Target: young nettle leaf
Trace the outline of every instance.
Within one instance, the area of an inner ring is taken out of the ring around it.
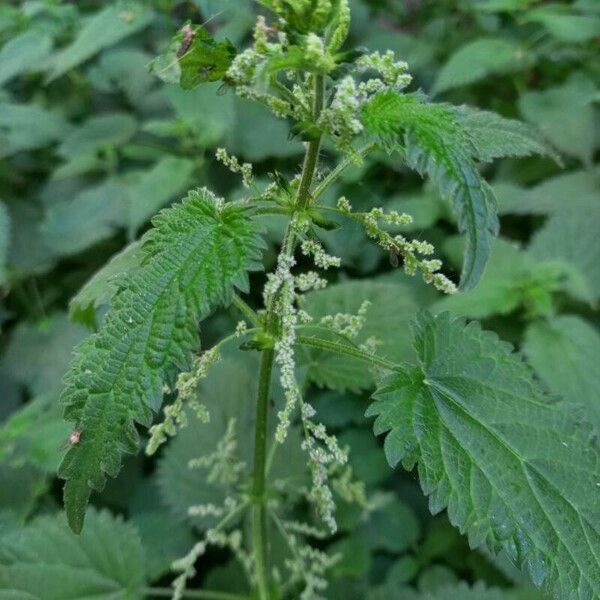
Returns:
[[[379,138],[388,149],[400,151],[410,167],[422,174],[427,174],[437,183],[443,194],[450,198],[458,218],[459,231],[468,235],[460,286],[465,290],[473,288],[481,278],[490,252],[491,238],[497,234],[499,228],[493,191],[480,175],[471,157],[476,150],[467,133],[456,120],[452,106],[440,104],[428,104],[417,94],[402,94],[389,91],[375,95],[363,108],[362,119],[364,126]]]
[[[70,526],[77,532],[82,528],[86,504],[92,489],[103,489],[106,474],[114,477],[119,471],[122,452],[134,452],[139,444],[135,423],[150,424],[152,414],[161,404],[164,385],[172,380],[177,371],[188,366],[192,352],[198,345],[197,324],[199,319],[219,304],[228,302],[234,287],[247,287],[247,270],[257,268],[260,248],[257,225],[250,219],[246,208],[238,204],[224,204],[207,191],[192,191],[182,203],[160,213],[143,241],[145,256],[142,266],[124,279],[100,330],[80,345],[65,379],[66,385],[62,395],[67,419],[73,421],[81,436],[64,458],[58,474],[65,479],[65,505]]]
[[[588,429],[576,422],[568,405],[550,401],[537,386],[527,365],[511,352],[511,347],[474,323],[468,324],[445,313],[437,317],[422,313],[414,323],[415,347],[419,356],[419,366],[402,367],[388,377],[377,391],[367,415],[376,417],[375,434],[386,433],[385,450],[391,466],[400,462],[409,470],[417,463],[422,487],[430,497],[430,508],[435,513],[447,507],[451,522],[467,534],[473,547],[486,543],[493,552],[503,551],[516,563],[524,567],[536,585],[545,587],[561,599],[594,600],[600,596],[600,514],[598,500],[600,485],[600,452]]]
[[[188,23],[175,35],[167,51],[158,57],[150,63],[150,70],[166,83],[178,83],[183,89],[190,90],[203,83],[221,80],[231,63],[236,53],[234,46],[227,39],[217,42],[208,31],[201,26],[193,26]]]

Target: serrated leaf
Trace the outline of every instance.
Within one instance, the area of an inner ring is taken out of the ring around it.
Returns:
[[[12,592],[16,598],[25,598],[33,600],[62,600],[69,598],[107,600],[126,600],[143,597],[142,588],[145,582],[143,549],[136,529],[106,512],[99,512],[90,510],[88,526],[80,537],[73,536],[62,514],[40,517],[26,527],[0,540],[0,595]]]
[[[582,418],[593,426],[596,433],[600,437],[600,372],[597,367],[597,362],[600,355],[600,335],[596,328],[579,317],[571,315],[562,315],[548,321],[540,321],[530,324],[526,331],[523,351],[537,373],[550,390],[562,396],[572,404],[573,408],[579,411]]]
[[[518,104],[520,112],[526,120],[538,127],[550,142],[558,149],[564,153],[582,160],[587,166],[591,165],[592,157],[596,143],[596,134],[597,128],[595,111],[592,102],[597,86],[586,74],[574,72],[564,85],[547,89],[543,91],[527,91],[520,98]]]
[[[2,201],[0,201],[0,287],[6,283],[6,266],[10,241],[10,216],[6,207]]]
[[[307,295],[303,307],[314,319],[316,323],[323,317],[337,313],[356,314],[363,301],[367,300],[371,303],[367,310],[365,325],[354,342],[360,344],[370,337],[374,337],[382,343],[378,348],[378,354],[396,360],[406,360],[411,356],[410,341],[408,333],[408,323],[417,310],[416,305],[402,286],[391,283],[367,281],[349,281],[328,286],[326,289],[313,292]],[[300,347],[298,351],[298,368],[305,369],[308,380],[320,386],[332,389],[357,391],[373,386],[373,377],[368,366],[355,359],[315,348]]]
[[[198,343],[197,325],[200,318],[219,305],[228,302],[234,287],[247,287],[247,270],[257,268],[260,244],[257,227],[248,217],[247,208],[236,204],[219,205],[206,190],[190,193],[182,203],[161,212],[153,221],[155,227],[144,236],[145,261],[139,269],[130,275],[115,297],[101,329],[79,346],[66,378],[62,399],[65,405],[65,415],[82,432],[80,442],[72,446],[60,467],[60,476],[65,479],[65,505],[70,525],[75,531],[81,530],[87,502],[91,489],[102,490],[106,475],[114,476],[119,472],[122,452],[135,452],[139,443],[135,423],[150,424],[152,410],[157,410],[162,402],[163,386],[172,379],[178,370],[187,366]]]
[[[527,365],[511,352],[511,347],[474,323],[468,324],[445,313],[437,317],[422,313],[415,322],[415,347],[419,355],[419,365],[399,368],[378,390],[367,414],[377,417],[374,428],[376,434],[386,433],[385,448],[389,462],[411,468],[417,463],[422,487],[430,497],[430,508],[435,513],[447,507],[450,521],[469,537],[470,545],[477,546],[485,542],[494,553],[503,550],[527,571],[536,585],[543,585],[560,599],[596,600],[600,595],[600,513],[597,502],[600,479],[600,453],[596,444],[590,442],[589,431],[578,424],[567,406],[549,401],[535,383]]]
[[[452,108],[446,105],[428,104],[415,95],[402,95],[391,92],[384,92],[377,95],[364,106],[362,116],[364,125],[387,144],[403,151],[408,165],[422,175],[428,174],[436,183],[444,195],[450,198],[458,219],[459,230],[468,236],[461,279],[462,290],[469,290],[475,286],[483,273],[489,255],[491,240],[498,232],[498,224],[492,188],[482,179],[470,157],[473,147],[465,132],[455,119]]]
[[[492,74],[505,73],[524,67],[525,57],[524,51],[518,43],[504,38],[480,38],[467,43],[454,52],[439,71],[432,90],[434,94],[454,88],[470,84],[480,80]]]
[[[533,155],[550,156],[559,163],[560,159],[554,150],[543,138],[540,132],[533,127],[517,120],[504,118],[495,113],[477,109],[464,105],[455,109],[455,115],[458,122],[467,133],[476,151],[474,155],[477,159],[488,162],[501,157],[521,157]]]
[[[50,57],[47,82],[52,81],[73,68],[83,63],[103,49],[110,46],[148,26],[153,18],[153,11],[148,7],[141,3],[129,0],[120,0],[107,6],[102,10],[94,14],[86,20],[73,42]]]
[[[96,313],[97,309],[110,303],[113,297],[118,291],[120,278],[132,272],[141,266],[144,255],[142,244],[138,241],[130,244],[111,258],[107,264],[94,274],[71,300],[69,304],[69,314],[72,320],[92,328],[96,326]]]
[[[43,63],[52,49],[52,40],[50,36],[40,31],[34,30],[30,30],[12,38],[3,45],[0,51],[0,87],[15,76],[28,71],[33,70],[41,71],[43,68]]]
[[[581,282],[581,298],[592,303],[600,299],[600,246],[597,235],[600,228],[600,206],[597,202],[583,211],[575,209],[563,210],[551,216],[543,227],[537,231],[530,243],[529,252],[536,260],[551,260],[564,263],[577,274],[578,278]]]

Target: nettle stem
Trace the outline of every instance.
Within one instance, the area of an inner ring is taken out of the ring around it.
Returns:
[[[256,568],[258,591],[260,600],[269,600],[270,596],[267,523],[266,465],[268,421],[268,405],[271,386],[271,377],[275,355],[273,347],[262,350],[256,408],[254,463],[252,490],[254,505],[252,513],[252,528],[253,550]],[[304,159],[301,177],[295,204],[296,211],[303,211],[311,201],[311,190],[318,162],[321,140],[321,135],[308,143]],[[316,122],[324,105],[325,82],[323,76],[315,75],[313,82],[313,117]],[[288,223],[280,252],[284,256],[292,257],[296,244],[296,238],[292,223]],[[267,307],[265,322],[268,334],[275,335],[278,328],[278,317],[275,311],[276,302],[272,301]]]

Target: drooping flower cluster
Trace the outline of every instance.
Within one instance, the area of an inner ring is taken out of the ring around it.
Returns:
[[[238,483],[240,476],[246,465],[243,461],[239,460],[238,453],[238,446],[236,432],[236,419],[232,417],[229,421],[223,438],[219,441],[214,453],[190,460],[188,464],[189,468],[204,468],[209,471],[206,478],[209,483],[217,483],[224,487],[230,487]]]
[[[220,352],[216,346],[195,358],[191,370],[187,372],[182,372],[178,377],[176,385],[177,396],[174,402],[164,408],[164,420],[152,426],[149,431],[150,437],[146,447],[146,454],[151,455],[170,437],[174,436],[179,428],[187,427],[188,422],[186,407],[193,411],[198,418],[205,423],[209,421],[208,408],[197,399],[196,391],[200,381],[206,377],[211,366],[220,360]]]
[[[248,577],[252,578],[252,560],[242,545],[242,531],[237,529],[229,532],[220,531],[219,526],[206,531],[204,538],[195,544],[187,555],[182,558],[177,560],[172,563],[172,569],[181,573],[173,582],[173,591],[172,600],[181,600],[185,595],[186,582],[196,574],[195,564],[201,556],[205,554],[209,546],[230,549],[234,555],[241,563]],[[240,508],[236,507],[225,517],[235,514]]]
[[[253,173],[253,166],[249,163],[240,163],[238,157],[228,154],[225,148],[218,148],[215,154],[215,158],[225,166],[233,173],[242,175],[242,182],[245,188],[251,188],[254,182]]]
[[[380,246],[389,252],[391,261],[396,267],[402,258],[404,271],[409,275],[414,275],[417,271],[421,272],[423,279],[426,283],[432,283],[436,289],[449,294],[455,293],[457,289],[454,283],[443,274],[438,272],[442,266],[441,260],[419,258],[419,254],[425,256],[431,255],[434,251],[433,245],[423,240],[409,240],[401,234],[391,235],[382,225],[406,225],[412,223],[412,218],[408,215],[398,213],[394,211],[387,213],[381,208],[374,208],[367,212],[353,212],[349,203],[346,198],[341,198],[338,202],[338,209],[357,222],[362,225],[368,237],[372,239]]]

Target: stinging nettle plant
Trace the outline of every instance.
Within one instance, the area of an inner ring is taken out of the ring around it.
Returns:
[[[398,364],[381,351],[376,340],[355,341],[370,314],[366,300],[356,314],[311,315],[305,295],[328,285],[323,274],[340,266],[340,259],[325,252],[320,232],[354,222],[398,267],[449,294],[475,287],[483,272],[498,225],[492,189],[480,175],[479,165],[499,157],[553,153],[535,131],[518,122],[464,106],[431,103],[423,93],[409,90],[408,65],[389,53],[344,49],[351,19],[348,0],[260,0],[270,17],[258,17],[252,46],[239,52],[226,40],[215,40],[204,27],[187,24],[174,38],[170,48],[153,62],[150,69],[163,79],[188,89],[215,80],[241,97],[267,106],[276,117],[293,122],[292,132],[304,141],[305,154],[300,173],[290,179],[273,172],[269,186],[260,187],[251,167],[219,148],[216,158],[241,178],[247,194],[241,201],[226,201],[206,189],[192,190],[182,202],[158,214],[141,242],[125,252],[131,255],[110,271],[111,307],[98,330],[77,348],[62,394],[66,418],[74,423],[71,445],[60,468],[70,528],[80,533],[90,495],[119,473],[123,454],[139,451],[138,425],[150,428],[146,452],[151,454],[195,417],[210,423],[211,406],[204,405],[196,389],[225,352],[257,356],[256,397],[247,397],[256,414],[253,456],[241,456],[236,420],[230,420],[214,452],[194,460],[189,467],[204,470],[207,482],[224,489],[224,503],[191,506],[189,513],[215,522],[185,557],[175,563],[174,598],[180,598],[197,560],[210,545],[229,549],[240,562],[257,599],[320,598],[326,591],[327,572],[336,559],[322,550],[324,539],[336,533],[336,496],[369,510],[365,489],[348,467],[348,450],[318,422],[295,361],[301,347],[345,357],[370,368],[378,385],[366,416],[373,417],[375,434],[385,434],[383,446],[389,465],[416,468],[433,512],[447,509],[450,520],[477,546],[484,544],[494,553],[502,552],[557,598],[588,600],[600,598],[600,456],[593,431],[555,399],[546,396],[521,358],[496,336],[452,316],[421,313],[413,324],[415,364]],[[430,243],[396,233],[412,217],[377,207],[359,213],[344,196],[331,206],[324,195],[348,167],[361,163],[369,154],[383,151],[436,184],[452,206],[466,246],[459,288],[445,275]],[[262,289],[263,306],[255,311],[237,293],[249,292],[249,272],[261,270],[265,221],[275,214],[287,220],[277,260]],[[243,317],[234,331],[211,348],[200,350],[199,323],[209,314],[232,303]],[[300,447],[309,473],[294,489],[267,477],[277,453],[293,453]],[[287,543],[291,558],[277,565],[271,550],[275,536]],[[294,501],[311,507],[302,514],[288,509]],[[169,399],[158,422],[152,423],[165,398]]]

